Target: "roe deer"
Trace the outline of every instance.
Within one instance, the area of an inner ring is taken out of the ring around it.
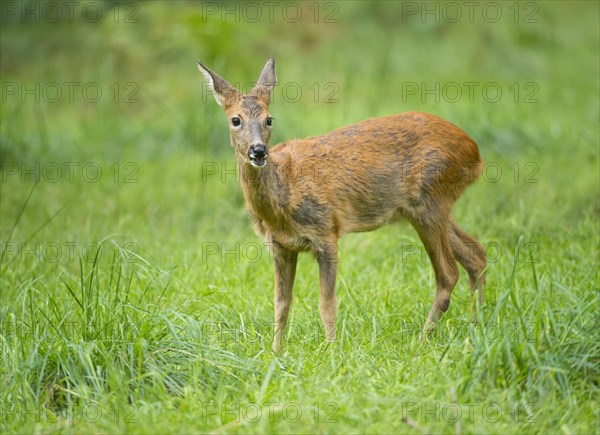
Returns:
[[[479,295],[479,304],[483,304],[486,260],[482,246],[458,226],[451,216],[451,207],[467,186],[480,175],[483,165],[476,143],[463,131],[449,122],[430,114],[408,113],[371,119],[318,136],[284,142],[268,149],[273,120],[268,110],[272,91],[276,83],[274,60],[269,57],[252,92],[243,95],[226,81],[208,69],[199,60],[198,65],[217,101],[223,108],[228,119],[231,145],[235,151],[243,194],[257,232],[269,243],[273,253],[275,272],[274,319],[275,325],[273,350],[277,351],[282,344],[291,303],[298,253],[310,250],[317,258],[320,275],[320,312],[328,342],[335,340],[336,295],[335,291],[339,238],[346,233],[368,231],[402,218],[407,219],[417,231],[433,266],[437,288],[435,299],[423,329],[427,332],[449,307],[451,293],[458,279],[456,260],[468,271],[472,300],[476,291]],[[318,175],[323,168],[328,168],[330,173]]]

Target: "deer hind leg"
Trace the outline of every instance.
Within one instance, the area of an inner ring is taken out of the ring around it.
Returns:
[[[287,250],[273,243],[273,248],[275,271],[275,282],[274,305],[275,312],[274,317],[274,325],[275,329],[273,347],[273,351],[277,352],[283,343],[285,330],[292,301],[292,297],[298,254]]]
[[[424,245],[432,264],[435,273],[436,285],[436,294],[434,302],[422,331],[429,331],[442,315],[449,308],[451,293],[458,279],[458,269],[449,242],[449,235],[447,217],[434,221],[422,222],[413,222],[419,236]]]
[[[321,317],[324,325],[326,340],[329,342],[334,342],[336,336],[335,327],[335,320],[337,312],[336,289],[335,290],[338,259],[338,250],[337,241],[333,241],[321,247],[316,253],[317,260],[319,265],[320,285],[320,293],[319,308]]]
[[[471,300],[472,314],[475,320],[476,310],[475,293],[478,293],[478,300],[479,306],[483,306],[484,302],[485,271],[486,265],[486,255],[482,246],[473,238],[466,233],[451,219],[449,226],[449,240],[452,251],[455,257],[468,273],[471,293]]]

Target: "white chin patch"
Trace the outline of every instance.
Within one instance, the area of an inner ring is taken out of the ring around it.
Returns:
[[[266,156],[265,158],[260,160],[256,159],[250,159],[250,164],[251,162],[252,166],[260,168],[266,166],[267,160]]]

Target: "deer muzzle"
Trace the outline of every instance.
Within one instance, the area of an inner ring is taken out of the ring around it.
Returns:
[[[256,167],[260,167],[265,166],[267,162],[268,152],[267,147],[263,144],[255,144],[251,145],[248,151],[248,156],[252,165]]]

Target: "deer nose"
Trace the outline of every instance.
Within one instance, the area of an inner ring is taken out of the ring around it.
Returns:
[[[251,145],[249,149],[248,154],[250,158],[255,159],[261,160],[265,158],[267,154],[267,149],[265,145],[263,144],[253,144],[255,145]]]

